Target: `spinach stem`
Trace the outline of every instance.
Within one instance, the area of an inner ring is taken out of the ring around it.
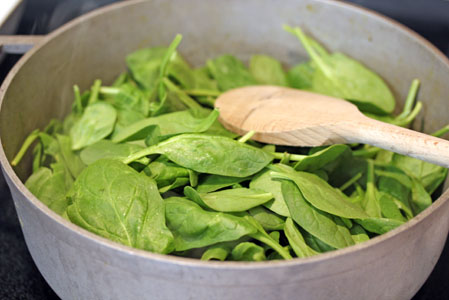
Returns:
[[[248,132],[243,136],[238,139],[238,142],[243,143],[244,143],[250,139],[251,139],[251,137],[256,133],[254,132],[256,131],[252,130]]]
[[[348,188],[356,182],[362,177],[363,173],[364,172],[360,172],[343,184],[339,189],[342,191],[346,190]]]
[[[81,113],[83,111],[82,102],[80,91],[78,85],[74,85],[73,88],[75,100],[75,105],[78,113]]]
[[[189,90],[184,90],[184,92],[190,95],[195,96],[209,96],[218,97],[221,93],[221,92],[216,90],[198,89],[191,89]]]
[[[405,126],[409,124],[414,120],[421,110],[423,105],[421,101],[418,101],[410,114],[399,122],[398,125],[401,126]]]
[[[307,155],[289,154],[289,159],[292,161],[300,161],[307,157]],[[285,158],[285,153],[275,152],[271,152],[275,159],[283,160],[281,159]]]
[[[399,119],[396,123],[395,121],[395,125],[401,126],[405,126],[409,124],[414,120],[421,110],[423,106],[422,102],[418,101],[415,106],[412,112],[404,118],[402,119],[398,117],[397,119]]]
[[[367,170],[366,185],[366,189],[365,196],[361,203],[363,208],[367,214],[373,217],[381,218],[380,211],[380,204],[378,198],[376,197],[375,176],[374,168],[374,164],[373,160],[369,159],[367,161]]]
[[[449,132],[449,124],[444,127],[438,130],[431,134],[431,135],[436,137],[440,137],[442,136],[448,132]]]
[[[292,259],[292,257],[289,252],[285,249],[279,244],[270,238],[269,238],[259,231],[254,234],[249,235],[255,239],[260,241],[260,242],[264,243],[272,248],[278,253],[285,259]]]
[[[321,70],[325,73],[326,77],[331,78],[332,76],[331,71],[321,57],[315,50],[312,46],[307,37],[299,27],[292,28],[292,27],[285,25],[283,26],[284,30],[293,34],[298,38],[307,52],[310,56],[312,60],[316,63]]]
[[[283,157],[280,161],[281,164],[288,164],[290,161],[291,154],[287,153],[289,152],[284,152],[284,156]]]
[[[98,80],[95,80],[93,85],[91,88],[91,93],[88,100],[88,105],[93,103],[98,100],[98,97],[102,82],[100,79],[96,79]]]
[[[320,56],[324,56],[329,55],[329,54],[322,45],[321,46],[318,42],[311,38],[306,36],[308,41],[312,48],[313,48],[317,51]]]
[[[25,154],[28,149],[34,141],[38,138],[40,132],[37,128],[36,130],[32,131],[25,140],[22,146],[14,158],[11,162],[11,165],[14,166],[18,165],[21,160]]]
[[[162,60],[160,68],[159,77],[160,80],[165,77],[168,63],[169,63],[170,58],[171,59],[182,39],[182,35],[178,34],[177,34],[174,39],[169,46]],[[164,84],[161,80],[158,88],[158,92],[159,98],[160,100],[164,98]]]
[[[184,91],[182,90],[178,87],[170,80],[168,78],[164,77],[163,79],[163,83],[167,86],[168,89],[174,92],[178,95],[180,100],[188,107],[191,109],[196,110],[198,111],[202,109],[202,106],[192,98]]]
[[[407,97],[405,102],[403,112],[397,117],[400,118],[405,118],[412,110],[413,104],[416,98],[420,83],[419,79],[414,79],[411,84]]]
[[[120,90],[119,88],[115,87],[102,86],[99,91],[101,94],[110,95],[115,95],[119,94]]]

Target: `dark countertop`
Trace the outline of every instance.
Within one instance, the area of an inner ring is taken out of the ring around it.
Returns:
[[[25,244],[9,190],[0,173],[0,299],[14,299],[45,300],[59,299],[42,277],[34,264]],[[391,17],[413,29],[428,39],[449,56],[449,0],[354,0],[349,1],[372,9]],[[28,0],[25,4],[25,12],[17,32],[21,34],[44,34],[56,28],[75,16],[114,1],[115,0]],[[449,299],[449,242],[446,242],[444,250],[434,270],[424,285],[413,299],[418,300],[428,300]],[[10,55],[0,64],[0,82],[19,57]]]

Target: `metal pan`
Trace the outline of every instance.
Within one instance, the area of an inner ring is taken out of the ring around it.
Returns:
[[[127,53],[144,46],[167,45],[177,32],[185,35],[180,50],[194,65],[223,53],[230,53],[244,59],[255,53],[268,53],[290,65],[306,57],[298,42],[282,30],[282,24],[299,25],[332,50],[338,50],[362,61],[384,77],[391,86],[398,99],[404,99],[410,82],[415,76],[423,81],[420,96],[426,107],[422,117],[414,124],[428,133],[446,124],[449,89],[449,62],[435,47],[406,28],[384,17],[356,7],[333,1],[294,0],[202,1],[153,0],[149,1],[127,1],[98,10],[75,20],[48,36],[25,55],[13,69],[1,87],[0,130],[1,141],[0,162],[12,193],[28,247],[40,271],[58,295],[64,299],[353,299],[410,299],[429,275],[441,252],[449,229],[449,192],[445,192],[431,207],[404,225],[386,234],[362,244],[310,258],[256,263],[228,262],[210,262],[160,255],[130,248],[99,237],[72,224],[51,211],[30,193],[22,183],[30,171],[30,156],[14,171],[8,162],[19,148],[26,135],[36,127],[43,128],[50,118],[61,118],[68,112],[72,98],[71,86],[76,83],[83,89],[88,87],[94,79],[101,78],[107,84],[121,71],[125,69],[124,58]]]

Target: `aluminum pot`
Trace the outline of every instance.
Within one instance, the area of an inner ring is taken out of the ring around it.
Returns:
[[[333,1],[294,0],[202,1],[153,0],[149,1],[128,1],[110,6],[78,18],[50,35],[25,55],[11,72],[1,87],[0,129],[2,148],[0,155],[1,164],[11,190],[29,250],[43,276],[62,299],[344,299],[410,299],[424,282],[437,262],[449,230],[449,191],[445,192],[431,207],[401,227],[365,243],[310,258],[287,261],[251,262],[209,262],[154,254],[120,245],[92,234],[65,220],[50,210],[31,194],[22,183],[30,172],[30,156],[14,171],[8,161],[12,158],[29,132],[36,127],[43,128],[50,118],[62,118],[69,110],[72,99],[72,85],[76,83],[84,90],[98,77],[108,84],[124,67],[125,54],[144,46],[167,45],[177,32],[185,35],[179,51],[193,64],[203,63],[206,59],[228,52],[246,60],[253,53],[267,53],[290,65],[306,57],[298,41],[282,30],[282,24],[299,25],[332,50],[339,50],[363,62],[387,80],[398,99],[404,99],[410,82],[414,77],[422,79],[420,97],[426,108],[421,119],[414,123],[429,133],[447,123],[447,110],[438,108],[447,106],[449,91],[449,62],[436,48],[406,28],[381,16],[356,7]]]

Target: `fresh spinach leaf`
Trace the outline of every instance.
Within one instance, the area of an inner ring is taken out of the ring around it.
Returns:
[[[127,158],[124,163],[129,163],[144,156],[152,154],[163,154],[177,164],[186,168],[202,173],[239,177],[246,177],[254,174],[270,163],[273,158],[269,153],[254,147],[233,140],[225,137],[196,134],[183,134],[171,138],[158,144],[145,149]]]
[[[101,140],[93,144],[84,148],[80,153],[80,158],[84,164],[89,165],[99,160],[104,158],[121,160],[138,151],[144,147],[138,145],[126,143],[121,144],[117,144],[109,140]]]
[[[220,191],[208,193],[199,193],[188,185],[184,190],[185,195],[190,199],[199,197],[201,202],[205,204],[207,207],[216,211],[227,212],[242,212],[258,206],[272,199],[273,194],[251,189],[243,188],[228,189]]]
[[[159,193],[155,182],[150,178],[137,172],[133,169],[119,161],[108,159],[102,159],[88,166],[75,181],[70,197],[72,203],[67,209],[68,216],[72,222],[92,232],[117,242],[133,247],[159,253],[170,253],[173,249],[173,236],[165,224],[164,202]]]
[[[265,254],[263,248],[251,242],[242,242],[233,248],[231,254],[231,258],[236,261],[261,261],[266,260]]]
[[[25,183],[25,185],[31,193],[51,209],[60,215],[64,213],[69,203],[69,202],[66,198],[66,194],[73,184],[73,180],[69,172],[63,164],[59,163],[55,163],[51,165],[51,169],[44,167],[40,168],[29,177]]]
[[[152,117],[141,120],[124,128],[116,134],[112,136],[112,141],[116,143],[144,139],[149,135],[150,131],[154,131],[154,126],[158,126],[160,129],[160,135],[163,137],[167,137],[183,133],[196,133],[203,132],[209,129],[218,117],[218,110],[213,110],[206,118],[197,118],[189,111],[182,111],[165,114],[156,117]]]
[[[312,172],[322,168],[329,163],[335,161],[339,156],[343,154],[343,152],[350,151],[348,145],[338,144],[337,145],[333,145],[305,157],[294,165],[294,169],[301,171],[305,171]]]
[[[217,175],[204,175],[200,180],[198,185],[197,190],[200,193],[206,193],[213,192],[219,190],[223,188],[229,187],[242,182],[250,179],[250,177],[233,177]]]
[[[352,237],[356,244],[362,243],[369,240],[370,239],[368,235],[364,229],[363,228],[363,227],[358,224],[354,224],[350,230]]]
[[[283,195],[289,209],[291,217],[295,222],[305,230],[331,246],[339,249],[355,244],[348,229],[343,226],[339,226],[335,223],[330,215],[315,208],[307,202],[295,183],[289,180],[282,180],[282,189]]]
[[[220,244],[213,245],[209,247],[208,248],[203,254],[201,257],[201,260],[209,261],[210,260],[215,260],[224,261],[228,256],[232,249],[232,247],[227,243],[218,243]]]
[[[311,45],[310,38],[306,37],[300,28],[292,28],[285,25],[284,29],[293,34],[299,39],[307,52],[316,66],[316,70],[314,73],[311,90],[315,92],[349,100],[357,105],[363,111],[384,114],[388,114],[393,112],[395,105],[395,100],[392,93],[384,81],[376,74],[357,61],[348,57],[341,53],[326,54],[318,51]]]
[[[380,207],[378,191],[375,184],[374,169],[374,164],[372,160],[368,160],[367,176],[366,187],[366,191],[363,198],[362,202],[362,206],[366,212],[370,217],[379,218],[381,217],[381,207]]]
[[[244,65],[240,60],[231,55],[223,55],[212,60],[207,60],[207,66],[210,73],[217,83],[218,87],[220,91],[225,91],[236,88],[251,85],[257,84],[257,82]]]
[[[425,189],[423,185],[416,179],[412,178],[411,197],[411,207],[413,211],[414,214],[416,215],[420,213],[432,204],[432,200],[430,195]]]
[[[272,172],[271,175],[273,179],[285,179],[290,180],[296,184],[304,197],[308,202],[318,209],[328,213],[347,218],[364,218],[368,216],[360,207],[351,203],[341,191],[332,187],[328,183],[312,173],[290,171],[288,174]],[[285,199],[285,193],[283,193],[284,197]]]
[[[308,246],[305,241],[300,232],[296,227],[292,219],[288,217],[285,222],[285,226],[284,231],[290,245],[295,253],[298,257],[303,258],[311,256],[318,254],[318,253]]]
[[[287,80],[285,72],[282,67],[281,63],[277,60],[270,56],[266,55],[253,55],[250,60],[249,65],[249,71],[256,81],[260,84],[270,85],[287,86]]]
[[[190,249],[203,247],[221,242],[236,240],[243,236],[255,233],[256,229],[247,221],[243,218],[220,212],[212,212],[204,210],[194,202],[182,198],[172,197],[165,200],[167,224],[174,236],[175,248],[177,251],[181,251]]]
[[[313,62],[307,62],[296,65],[288,70],[287,74],[287,78],[289,86],[297,89],[308,90],[312,88],[313,84],[313,79],[316,69]]]
[[[255,176],[253,178],[250,183],[250,188],[257,189],[270,193],[274,196],[274,199],[264,204],[264,206],[268,208],[272,211],[282,216],[288,217],[290,214],[287,206],[284,200],[281,189],[281,183],[272,179],[270,173],[272,172],[268,169],[266,169],[261,172]]]
[[[116,120],[117,114],[115,109],[109,104],[102,102],[96,102],[88,106],[83,113],[80,119],[76,121],[70,131],[70,136],[72,143],[72,150],[78,150],[101,140],[112,133]]]
[[[284,227],[284,223],[285,223],[284,219],[280,216],[276,214],[269,211],[262,206],[258,206],[249,210],[250,215],[259,223],[260,223],[265,230],[269,231],[278,230],[282,230]]]
[[[394,229],[399,226],[405,223],[402,221],[392,219],[382,218],[366,218],[368,219],[358,220],[354,220],[358,223],[367,231],[379,234],[383,234]]]
[[[77,178],[78,176],[86,166],[83,162],[79,155],[72,151],[71,140],[68,136],[56,134],[56,139],[58,143],[60,152],[65,164],[70,172],[73,178]]]

